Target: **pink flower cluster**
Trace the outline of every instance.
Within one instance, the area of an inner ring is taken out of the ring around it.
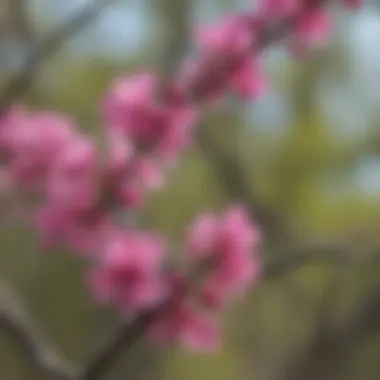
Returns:
[[[161,237],[146,232],[114,230],[109,232],[103,242],[99,254],[95,257],[94,266],[88,274],[88,283],[96,299],[102,303],[113,303],[125,313],[134,314],[159,303],[167,293],[167,289],[162,270],[166,254],[166,247]]]
[[[260,239],[258,229],[249,222],[242,207],[234,207],[222,215],[207,214],[200,217],[189,231],[187,242],[182,249],[187,266],[193,268],[198,277],[195,285],[190,271],[170,271],[166,268],[167,248],[162,238],[144,231],[123,228],[115,221],[114,214],[134,210],[144,204],[148,191],[162,187],[167,170],[190,144],[197,117],[197,102],[218,102],[225,93],[231,91],[245,99],[260,96],[267,86],[261,67],[260,52],[265,45],[286,35],[294,51],[301,53],[307,47],[325,40],[331,25],[328,14],[322,7],[326,0],[260,0],[257,7],[245,13],[228,16],[217,24],[197,31],[196,40],[200,56],[184,63],[170,82],[162,85],[154,75],[146,73],[115,80],[105,97],[102,107],[105,125],[106,147],[104,152],[97,148],[93,140],[76,130],[72,122],[64,117],[49,111],[34,113],[21,108],[11,109],[0,121],[0,161],[13,188],[23,190],[31,204],[33,224],[47,246],[62,244],[88,257],[92,265],[87,277],[90,290],[97,301],[110,304],[128,315],[135,315],[166,302],[167,306],[164,315],[149,327],[149,336],[160,342],[177,341],[192,349],[210,349],[217,346],[220,336],[218,328],[220,313],[232,299],[242,295],[259,278],[260,261],[256,253]],[[340,0],[353,9],[361,4],[361,0]]]
[[[112,304],[128,315],[135,315],[156,305],[164,303],[165,311],[161,317],[150,326],[148,334],[155,342],[178,342],[190,349],[207,350],[216,348],[220,342],[219,321],[220,313],[230,302],[244,294],[252,284],[258,280],[261,265],[257,252],[260,240],[259,229],[250,223],[243,208],[236,206],[221,215],[205,215],[199,218],[189,230],[187,242],[183,248],[184,267],[194,271],[174,269],[168,271],[164,268],[167,249],[159,236],[138,231],[110,231],[93,263],[93,267],[88,274],[88,284],[98,302]]]
[[[229,15],[216,24],[199,30],[195,33],[196,41],[201,53],[201,57],[185,63],[180,73],[179,80],[193,97],[215,101],[228,89],[244,99],[260,96],[266,88],[266,82],[260,63],[260,53],[263,44],[286,37],[293,52],[297,54],[304,53],[309,46],[322,43],[327,39],[332,24],[328,12],[321,8],[328,1],[318,0],[260,0],[255,2],[252,11],[241,14]],[[358,8],[363,0],[340,0],[350,8]]]
[[[260,233],[258,228],[250,223],[243,208],[235,205],[222,215],[206,214],[200,217],[189,230],[187,242],[184,248],[191,267],[195,268],[192,275],[195,279],[184,275],[176,274],[170,278],[172,286],[176,290],[169,302],[165,315],[152,326],[149,332],[151,338],[159,342],[178,342],[191,350],[213,350],[218,347],[221,339],[219,330],[221,313],[231,302],[244,295],[251,285],[258,281],[261,268],[261,263],[258,253],[260,238]],[[192,281],[197,283],[192,289]]]

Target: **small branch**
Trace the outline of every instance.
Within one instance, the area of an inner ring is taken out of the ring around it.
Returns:
[[[257,221],[259,225],[263,228],[264,234],[269,238],[275,236],[277,240],[281,237],[287,235],[285,226],[281,222],[276,214],[263,205],[261,201],[252,193],[251,188],[245,180],[244,172],[242,174],[242,168],[237,159],[231,154],[218,145],[210,135],[206,128],[198,128],[197,140],[201,153],[212,167],[222,182],[224,187],[233,199],[246,205],[248,209],[251,218]]]
[[[107,373],[120,356],[122,352],[128,352],[144,335],[146,329],[152,321],[159,317],[165,309],[166,303],[151,312],[148,312],[135,319],[132,323],[126,322],[118,329],[113,337],[107,341],[105,345],[96,353],[82,373],[76,380],[97,380]],[[326,261],[332,263],[343,263],[351,262],[352,255],[347,254],[347,247],[343,245],[320,245],[314,246],[310,245],[296,250],[292,254],[287,254],[282,258],[269,261],[264,265],[264,268],[262,280],[271,279],[284,275],[296,269],[305,264],[317,261]],[[365,256],[372,259],[374,255],[379,255],[378,249]]]
[[[64,42],[76,34],[80,30],[98,16],[104,8],[116,2],[116,0],[94,0],[82,10],[78,12],[67,22],[50,35],[36,47],[22,66],[18,73],[4,87],[0,96],[0,118],[4,115],[12,104],[27,91],[39,70],[43,65],[61,46]]]
[[[182,58],[187,47],[190,34],[190,29],[189,20],[191,9],[191,0],[153,0],[157,8],[156,9],[162,16],[168,34],[159,67],[159,75],[160,80],[163,85],[169,81],[178,67],[178,64]]]
[[[124,322],[96,352],[82,371],[78,371],[61,356],[35,324],[23,304],[11,289],[1,282],[0,287],[0,328],[11,335],[20,345],[25,355],[33,361],[41,370],[63,380],[99,380],[107,373],[123,352],[127,352],[143,337],[148,326],[165,311],[166,303],[151,311],[141,315],[131,322]],[[324,261],[334,264],[347,264],[357,259],[359,255],[350,255],[347,246],[336,244],[334,245],[311,245],[298,248],[291,252],[285,253],[279,258],[269,260],[264,264],[262,280],[273,279],[287,274],[303,265],[320,261]],[[363,262],[375,259],[377,263],[380,257],[380,253],[378,249],[363,255]],[[347,330],[358,329],[356,324],[352,322]]]
[[[347,377],[342,373],[343,365],[346,361],[351,349],[364,338],[380,330],[380,294],[378,289],[362,300],[354,312],[339,326],[334,325],[331,320],[331,308],[325,311],[327,315],[325,319],[317,328],[315,333],[308,346],[303,348],[290,366],[285,372],[283,378],[285,380],[301,380],[305,379],[316,380],[342,380]]]
[[[63,358],[36,325],[30,317],[25,306],[18,298],[14,291],[10,289],[7,285],[2,282],[0,284],[0,331],[8,333],[11,338],[18,342],[25,356],[33,361],[39,369],[48,374],[53,375],[57,378],[64,380],[74,379],[76,373],[74,367]]]
[[[10,25],[14,28],[16,35],[22,42],[26,48],[31,48],[35,41],[34,31],[30,21],[28,15],[26,4],[26,0],[8,0],[10,9]]]
[[[146,329],[162,311],[163,307],[162,306],[151,312],[147,312],[137,317],[132,323],[128,321],[123,323],[94,355],[75,380],[97,380],[102,378],[110,369],[120,356],[121,352],[126,353],[131,350],[136,342],[140,341],[143,337]]]
[[[208,162],[212,164],[215,171],[232,197],[248,206],[252,218],[257,221],[262,227],[265,233],[269,238],[274,237],[282,243],[286,242],[290,231],[284,222],[279,217],[277,213],[263,205],[259,198],[251,192],[252,184],[248,185],[244,178],[244,174],[238,160],[218,145],[207,132],[207,128],[199,128],[197,137],[199,146],[203,155],[205,156]],[[264,50],[267,46],[288,36],[291,31],[291,27],[298,19],[302,19],[303,13],[302,11],[287,18],[272,27],[264,28],[258,36],[258,41],[254,49]],[[327,0],[321,0],[315,3],[315,7],[322,5]]]
[[[263,268],[263,278],[266,280],[279,277],[296,269],[304,265],[307,265],[311,263],[323,262],[335,265],[336,264],[344,264],[349,263],[352,255],[348,253],[353,249],[343,244],[309,244],[307,245],[301,246],[266,261]],[[372,257],[372,253],[368,254]]]

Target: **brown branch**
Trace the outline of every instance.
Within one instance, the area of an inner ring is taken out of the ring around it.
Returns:
[[[263,230],[266,237],[269,238],[276,236],[276,240],[283,240],[287,233],[287,229],[284,224],[280,220],[277,214],[261,203],[260,199],[251,190],[253,184],[248,184],[238,159],[221,147],[212,137],[206,128],[199,128],[197,136],[198,147],[201,153],[212,167],[225,188],[233,199],[244,204],[247,208],[252,219],[257,221]]]
[[[72,37],[80,30],[99,15],[103,9],[117,0],[94,0],[82,10],[76,13],[70,20],[53,32],[34,49],[19,71],[3,88],[0,97],[0,118],[4,115],[12,104],[22,96],[28,89],[32,83],[38,71],[61,46],[66,41]]]
[[[308,346],[303,348],[292,362],[282,378],[285,380],[301,380],[305,379],[316,380],[342,380],[346,377],[342,372],[343,366],[352,348],[364,338],[369,336],[376,331],[380,331],[380,293],[378,289],[365,297],[356,309],[340,326],[336,326],[331,320],[331,307],[324,311],[326,316],[317,327],[315,333]]]
[[[168,33],[165,45],[161,59],[159,71],[158,75],[163,85],[170,80],[173,74],[178,67],[179,61],[183,58],[184,52],[187,47],[190,34],[189,16],[191,9],[191,0],[183,0],[179,1],[175,0],[154,0],[157,12],[161,14]]]
[[[132,323],[126,322],[117,330],[114,336],[110,339],[98,350],[80,375],[76,380],[97,380],[107,373],[120,356],[122,352],[127,352],[143,337],[146,330],[150,323],[160,316],[165,309],[166,303],[151,312],[148,312],[135,319]],[[281,259],[274,259],[265,263],[262,280],[271,279],[284,275],[296,269],[305,264],[321,261],[328,262],[334,264],[344,264],[352,261],[352,255],[347,253],[347,247],[343,245],[320,245],[304,247],[297,249],[292,253],[286,254]],[[367,258],[371,258],[376,255],[380,256],[378,250],[374,250],[366,255]]]
[[[17,295],[2,283],[0,289],[0,301],[0,326],[2,331],[9,332],[12,338],[19,343],[26,357],[30,358],[42,371],[64,380],[97,380],[107,373],[123,352],[128,352],[143,336],[149,324],[157,318],[165,311],[166,302],[154,310],[141,315],[132,322],[124,322],[96,352],[82,371],[78,371],[70,364],[65,361],[40,330],[33,321],[23,303],[18,299]],[[265,262],[263,270],[262,280],[274,279],[287,274],[303,265],[319,262],[327,262],[333,264],[344,265],[361,258],[359,254],[352,256],[345,245],[334,244],[330,245],[310,245],[298,248],[291,252],[284,253],[279,257]],[[364,262],[375,259],[374,263],[379,263],[380,250],[372,250],[362,256]],[[347,330],[358,331],[361,325],[357,322],[352,322]]]
[[[27,49],[31,49],[35,41],[34,31],[28,15],[26,4],[26,0],[9,0],[10,14],[10,22],[11,26],[15,31],[16,35],[21,41]]]
[[[287,244],[291,236],[292,232],[286,222],[280,218],[277,212],[262,203],[258,196],[251,190],[253,186],[245,181],[245,176],[242,172],[242,168],[238,159],[218,145],[209,134],[206,128],[199,128],[197,137],[198,145],[202,153],[213,166],[216,173],[231,196],[238,201],[245,204],[248,208],[252,217],[258,222],[264,231],[264,235],[269,238],[273,238],[282,245]],[[255,46],[255,50],[264,50],[267,46],[277,42],[287,37],[292,31],[291,27],[301,19],[304,15],[304,11],[302,10],[295,14],[285,18],[275,25],[262,29]],[[320,7],[329,0],[319,0],[314,2],[314,7]]]
[[[18,345],[22,350],[24,355],[29,359],[43,372],[63,380],[67,380],[74,379],[76,373],[74,367],[63,358],[62,356],[48,340],[31,318],[25,306],[13,290],[8,287],[5,283],[1,282],[0,285],[0,331],[8,334],[10,338],[19,343]]]
[[[285,244],[288,242],[291,232],[285,221],[283,221],[275,211],[264,205],[257,195],[252,191],[252,184],[247,184],[242,168],[238,159],[221,147],[213,139],[208,132],[206,128],[199,128],[197,137],[198,145],[202,153],[213,167],[216,173],[231,196],[236,200],[246,205],[250,213],[251,217],[259,223],[263,230],[265,235],[270,238],[275,238],[278,243]],[[258,42],[256,42],[255,50],[263,50],[269,45],[282,39],[287,37],[291,31],[291,26],[304,17],[304,11],[301,11],[282,20],[278,23],[262,30],[258,37]],[[315,2],[315,7],[322,6],[326,0],[320,0]]]

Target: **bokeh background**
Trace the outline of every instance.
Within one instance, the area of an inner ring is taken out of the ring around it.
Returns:
[[[244,105],[230,98],[223,110],[206,110],[196,143],[184,156],[180,164],[169,176],[166,188],[152,195],[139,220],[139,224],[158,230],[174,241],[180,241],[189,222],[202,210],[220,210],[230,202],[245,201],[261,224],[265,234],[263,257],[281,261],[302,246],[316,245],[315,254],[322,254],[323,259],[289,267],[265,279],[253,289],[246,300],[225,317],[225,341],[219,353],[200,356],[169,347],[156,349],[144,341],[117,364],[106,378],[110,380],[191,380],[195,379],[222,380],[379,380],[380,374],[380,134],[380,2],[368,1],[366,6],[354,15],[338,6],[331,9],[337,21],[332,40],[301,61],[295,61],[280,45],[267,50],[264,57],[270,88],[262,99]],[[70,115],[82,129],[96,135],[102,128],[99,104],[108,85],[114,76],[145,70],[164,71],[179,51],[191,52],[186,36],[189,26],[212,21],[230,10],[243,9],[249,1],[229,0],[120,0],[103,11],[97,19],[64,44],[40,71],[37,78],[22,100],[31,107],[54,109]],[[65,356],[80,366],[118,323],[118,316],[95,305],[86,290],[83,279],[85,265],[79,257],[62,251],[41,255],[32,231],[3,219],[0,228],[0,274],[20,295],[38,324]],[[0,81],[4,85],[17,70],[29,52],[49,33],[82,7],[88,6],[89,0],[0,0]],[[0,332],[0,380],[35,380],[45,378],[22,353],[17,343],[5,330]],[[329,259],[329,245],[346,244],[348,254],[338,261]]]

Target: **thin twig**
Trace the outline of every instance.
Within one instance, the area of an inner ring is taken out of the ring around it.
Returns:
[[[22,96],[29,88],[39,70],[48,60],[62,45],[65,42],[72,37],[79,31],[98,16],[104,8],[116,2],[116,0],[94,0],[80,11],[75,14],[72,18],[50,35],[36,47],[26,60],[19,71],[3,88],[0,97],[0,118],[4,115],[12,104]]]
[[[74,379],[76,374],[74,367],[63,358],[63,357],[43,334],[30,316],[25,306],[12,289],[2,281],[0,284],[0,331],[8,333],[11,338],[18,342],[23,351],[24,355],[28,358],[45,373],[53,375],[57,378],[64,380]]]
[[[158,318],[165,309],[166,303],[152,311],[139,316],[132,322],[124,322],[98,350],[81,371],[76,370],[74,366],[67,362],[57,351],[35,324],[27,309],[16,294],[5,284],[1,282],[0,291],[0,324],[1,330],[8,331],[21,347],[25,355],[29,358],[44,372],[64,380],[98,380],[109,370],[119,357],[121,352],[128,352],[143,336],[150,323]],[[319,244],[300,247],[291,252],[286,252],[277,258],[264,262],[262,281],[278,278],[291,272],[306,264],[321,262],[344,265],[360,258],[349,254],[345,245],[335,244]],[[380,250],[372,250],[365,255],[365,261],[376,259],[372,262],[379,262]]]
[[[342,372],[343,364],[347,361],[347,357],[354,346],[364,338],[376,332],[380,331],[380,293],[378,288],[366,296],[355,309],[355,311],[339,326],[331,321],[331,314],[328,314],[327,319],[318,328],[312,338],[307,347],[303,347],[287,369],[285,370],[282,378],[285,380],[302,380],[306,378],[312,380],[338,380],[347,378]]]
[[[241,166],[236,157],[235,157],[220,146],[211,136],[207,128],[199,128],[197,131],[197,142],[201,153],[212,167],[228,193],[230,197],[246,206],[251,218],[257,221],[263,230],[267,239],[275,236],[277,241],[283,236],[287,235],[285,227],[276,214],[263,205],[256,195],[251,191],[252,185],[247,183]]]
[[[210,135],[206,128],[198,128],[197,141],[201,152],[210,164],[212,164],[215,171],[232,198],[247,205],[251,217],[259,223],[265,234],[269,239],[275,237],[276,241],[283,243],[287,243],[290,233],[289,228],[276,212],[264,205],[257,195],[251,190],[253,186],[245,181],[244,175],[239,160],[231,154],[219,146]],[[304,12],[301,11],[296,14],[284,19],[272,27],[262,30],[256,43],[255,50],[263,50],[269,45],[282,39],[288,36],[292,25],[302,18]],[[328,0],[320,0],[315,2],[315,7],[321,6]]]
[[[165,305],[161,305],[156,309],[151,312],[148,312],[136,318],[132,323],[126,322],[117,330],[114,336],[110,339],[98,350],[85,368],[80,376],[75,380],[98,380],[107,372],[117,360],[121,353],[128,352],[144,335],[147,328],[165,309]],[[284,254],[282,258],[271,260],[264,264],[262,280],[271,279],[284,275],[296,269],[305,264],[322,261],[334,264],[351,262],[352,256],[347,250],[347,246],[336,244],[329,245],[325,245],[307,246],[297,249],[292,253]],[[380,253],[376,249],[365,256],[371,258]]]
[[[31,48],[35,41],[35,37],[33,28],[27,12],[26,0],[9,0],[10,14],[10,22],[11,26],[15,29],[16,36],[21,39],[21,41],[27,49]]]

